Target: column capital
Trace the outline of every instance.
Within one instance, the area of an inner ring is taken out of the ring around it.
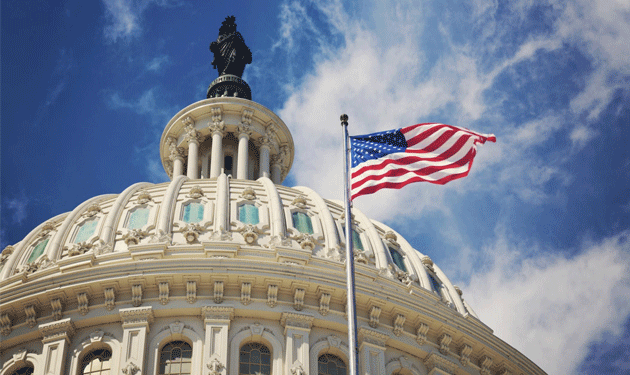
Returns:
[[[205,322],[218,321],[231,321],[234,316],[234,307],[228,306],[203,306],[201,309],[201,316]]]
[[[281,325],[285,327],[285,329],[291,328],[295,328],[305,330],[310,330],[314,319],[315,318],[311,315],[289,312],[283,312],[280,321]]]
[[[123,328],[138,326],[144,326],[148,327],[150,323],[152,323],[154,319],[154,315],[151,306],[146,307],[128,308],[124,309],[120,309],[120,315],[122,322]]]
[[[200,132],[195,129],[194,123],[190,123],[192,124],[186,125],[185,132],[185,139],[190,145],[190,143],[194,143],[198,144],[202,141],[202,137]]]
[[[457,363],[452,361],[445,356],[435,352],[433,352],[426,357],[423,362],[429,371],[436,369],[447,372],[447,373],[452,374],[459,367]]]
[[[237,127],[237,131],[239,138],[239,139],[243,137],[247,138],[248,139],[250,138],[253,132],[253,127],[250,125],[246,123],[242,123]]]
[[[43,337],[43,342],[58,341],[56,340],[64,339],[69,342],[73,335],[75,331],[75,327],[70,318],[60,320],[56,321],[39,325],[39,330]]]

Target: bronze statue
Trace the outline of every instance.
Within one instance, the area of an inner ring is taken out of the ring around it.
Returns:
[[[252,63],[252,56],[251,52],[245,43],[241,34],[236,30],[235,17],[230,15],[222,23],[217,40],[212,42],[209,47],[214,56],[212,63],[213,67],[218,70],[220,76],[229,75],[233,75],[238,77],[242,77],[245,65]]]

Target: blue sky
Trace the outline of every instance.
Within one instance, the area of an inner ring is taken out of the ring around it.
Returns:
[[[17,242],[38,224],[75,206],[94,195],[119,192],[138,181],[165,182],[157,145],[165,123],[181,108],[204,97],[208,85],[216,76],[208,46],[226,15],[235,15],[239,29],[254,55],[244,77],[252,88],[253,99],[278,113],[292,130],[297,155],[285,186],[310,186],[326,198],[341,199],[340,113],[348,113],[351,134],[362,134],[432,121],[462,126],[497,136],[497,143],[481,146],[470,176],[443,186],[418,184],[357,199],[355,206],[369,216],[396,228],[419,250],[432,257],[463,290],[465,298],[496,334],[527,355],[550,374],[630,373],[630,112],[630,2],[597,0],[446,1],[313,2],[305,1],[230,2],[145,0],[61,1],[2,1],[1,18],[1,247]]]

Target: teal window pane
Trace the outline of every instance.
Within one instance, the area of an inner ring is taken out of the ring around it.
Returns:
[[[149,216],[150,210],[149,208],[138,208],[131,213],[127,227],[129,229],[140,229],[146,225],[147,225]]]
[[[239,220],[245,224],[250,224],[255,225],[259,223],[259,212],[258,207],[252,204],[242,204],[239,208],[238,214]]]
[[[49,238],[46,239],[38,243],[34,248],[27,261],[27,263],[30,263],[34,261],[42,255],[48,242],[49,242]]]
[[[77,233],[75,238],[74,243],[84,242],[86,241],[92,236],[96,229],[98,222],[99,221],[95,219],[84,223],[82,224]]]
[[[405,272],[408,272],[406,267],[405,264],[403,256],[397,251],[389,247],[390,253],[394,262],[399,268]]]
[[[353,228],[352,233],[353,247],[355,250],[359,250],[363,251],[365,250],[360,237],[359,233],[355,230]],[[344,237],[346,234],[345,225],[342,226],[344,233]]]
[[[302,233],[313,234],[313,229],[311,219],[307,214],[300,212],[293,212],[292,215],[293,225],[296,229]]]
[[[204,207],[202,203],[194,202],[184,205],[183,221],[189,223],[197,223],[203,221],[204,211]]]

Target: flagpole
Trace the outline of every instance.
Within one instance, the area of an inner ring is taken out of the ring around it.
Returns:
[[[344,113],[340,118],[344,133],[344,160],[345,164],[344,175],[345,220],[346,256],[346,272],[347,294],[348,337],[349,355],[349,375],[358,375],[357,319],[356,314],[355,279],[353,247],[351,201],[351,195],[349,181],[350,176],[349,169],[349,161],[351,149],[350,150],[348,132],[347,128],[348,124],[348,116]]]

